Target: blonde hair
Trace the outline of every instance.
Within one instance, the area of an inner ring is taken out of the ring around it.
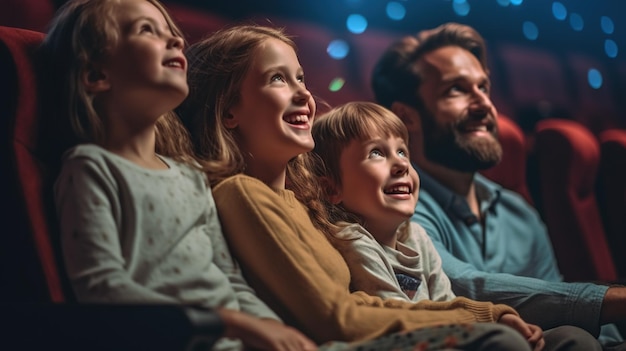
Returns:
[[[242,24],[220,30],[187,48],[186,53],[189,64],[188,80],[190,92],[186,100],[176,110],[189,131],[192,138],[195,154],[204,167],[213,186],[228,177],[244,172],[246,165],[242,152],[231,130],[227,129],[223,122],[228,115],[230,109],[240,101],[241,84],[251,65],[257,48],[270,38],[277,39],[287,44],[297,51],[296,45],[290,37],[280,28],[250,24]],[[297,199],[306,206],[312,218],[326,218],[325,208],[316,200],[320,197],[319,187],[314,185],[317,180],[309,170],[311,161],[308,154],[301,154],[289,161],[286,174],[287,179],[286,188],[293,191]]]
[[[214,184],[227,177],[243,172],[245,165],[243,155],[231,131],[225,127],[223,120],[228,116],[229,110],[239,102],[242,82],[251,65],[258,47],[269,38],[281,40],[296,49],[294,42],[283,33],[282,29],[252,25],[240,25],[217,31],[208,37],[188,47],[185,52],[188,59],[188,73],[189,95],[176,111],[191,134],[195,154],[205,165],[212,183]]]
[[[60,104],[58,114],[68,119],[60,122],[72,129],[75,142],[92,142],[100,145],[105,138],[103,122],[94,105],[94,96],[87,91],[82,78],[85,72],[89,70],[93,64],[105,61],[109,51],[116,45],[120,32],[114,13],[115,7],[121,0],[70,0],[58,10],[42,43],[40,51],[44,65],[49,69],[45,70],[53,75],[50,80],[50,94],[57,94]],[[173,113],[167,113],[156,122],[156,151],[161,154],[183,160],[190,160],[191,150],[189,138],[182,124]],[[162,13],[170,29],[175,36],[183,38],[182,32],[162,4],[156,0],[146,0]]]
[[[341,180],[340,159],[344,149],[354,140],[364,140],[378,135],[400,137],[408,144],[408,132],[405,125],[393,112],[382,106],[369,102],[351,102],[334,108],[316,119],[313,125],[312,134],[315,141],[315,147],[313,151],[313,160],[310,166],[313,171],[314,176],[321,180],[325,178],[337,186],[342,184]],[[330,188],[321,187],[323,193],[319,200],[326,208],[328,215],[328,222],[322,218],[317,225],[327,231],[331,231],[336,223],[341,222],[361,223],[360,218],[346,210],[340,205],[334,204],[328,201]]]

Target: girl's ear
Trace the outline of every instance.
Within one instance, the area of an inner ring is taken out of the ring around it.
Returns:
[[[87,92],[94,94],[110,90],[111,86],[110,82],[105,72],[93,65],[88,67],[83,71],[82,78],[83,83],[86,88]]]
[[[228,129],[234,129],[238,126],[238,122],[236,118],[233,114],[229,112],[227,116],[223,118],[223,122],[224,126]]]
[[[403,122],[407,128],[410,133],[415,133],[421,131],[421,118],[419,112],[413,107],[401,102],[396,101],[392,103],[391,107],[391,111],[395,113]]]
[[[320,180],[320,184],[324,193],[327,198],[332,204],[336,205],[342,202],[341,191],[334,181],[328,177],[321,177]]]

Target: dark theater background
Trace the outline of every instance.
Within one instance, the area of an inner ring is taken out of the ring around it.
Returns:
[[[395,38],[449,21],[464,23],[474,27],[487,39],[494,90],[493,97],[500,112],[518,121],[524,130],[530,132],[537,120],[546,117],[572,118],[583,123],[596,133],[608,128],[626,126],[626,50],[626,1],[616,0],[382,0],[165,0],[185,31],[190,42],[222,26],[241,21],[270,22],[286,27],[287,32],[295,36],[301,52],[300,57],[310,86],[315,94],[332,104],[358,99],[373,99],[368,83],[371,68],[381,51]],[[61,0],[2,0],[0,24],[43,30],[54,9],[65,1]]]
[[[472,25],[486,38],[492,86],[492,98],[500,114],[501,138],[505,153],[501,163],[485,175],[510,189],[517,191],[535,206],[546,223],[562,273],[567,281],[626,281],[626,128],[626,0],[162,0],[191,43],[216,30],[237,23],[269,23],[283,27],[295,39],[308,86],[322,108],[354,100],[374,100],[369,82],[372,68],[385,48],[395,39],[451,21]],[[55,11],[66,0],[0,0],[0,136],[3,173],[1,204],[3,242],[0,246],[0,302],[65,302],[71,300],[59,261],[52,211],[45,195],[45,172],[38,153],[37,121],[42,117],[37,105],[37,80],[47,78],[36,74],[31,61],[33,53]],[[5,27],[15,27],[39,33],[13,33]]]

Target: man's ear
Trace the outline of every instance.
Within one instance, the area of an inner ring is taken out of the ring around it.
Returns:
[[[411,134],[421,131],[421,117],[417,109],[402,102],[394,101],[391,106],[391,111],[395,113],[403,122]]]
[[[328,177],[321,177],[320,180],[320,185],[325,195],[330,202],[335,205],[341,203],[342,199],[340,190],[333,180]]]
[[[98,67],[91,65],[83,71],[82,75],[82,79],[83,83],[86,88],[87,92],[92,94],[106,91],[110,90],[111,86],[110,82],[106,73]]]

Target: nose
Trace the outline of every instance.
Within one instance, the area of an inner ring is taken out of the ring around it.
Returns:
[[[472,100],[470,106],[470,111],[474,113],[480,114],[484,114],[490,112],[493,108],[493,104],[488,93],[480,88],[475,86],[472,96]]]
[[[409,167],[411,167],[409,160],[405,157],[400,157],[400,156],[396,154],[392,162],[393,162],[391,171],[392,175],[397,176],[401,176],[409,172]]]
[[[182,37],[175,35],[172,34],[169,39],[168,42],[168,47],[172,48],[176,48],[182,50],[184,46],[184,41]]]
[[[298,102],[299,103],[306,103],[311,99],[312,95],[310,91],[303,85],[300,85],[296,90],[294,96],[294,101]]]

